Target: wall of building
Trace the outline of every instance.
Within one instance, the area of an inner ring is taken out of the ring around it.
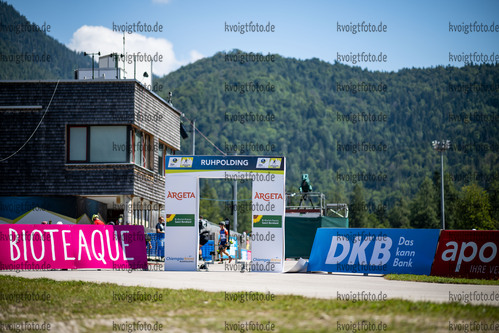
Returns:
[[[57,82],[51,81],[20,81],[0,82],[0,141],[2,145],[1,160],[19,149],[28,139],[38,125],[38,129],[29,141],[17,154],[5,161],[0,161],[0,196],[98,195],[133,195],[155,202],[164,203],[164,177],[157,174],[157,151],[154,152],[154,170],[150,171],[131,163],[85,164],[75,164],[67,163],[67,125],[123,125],[134,126],[154,136],[154,142],[157,146],[159,138],[173,149],[180,149],[180,136],[179,132],[180,120],[179,114],[158,98],[133,80],[91,81],[74,81],[61,81],[55,90]],[[7,106],[38,106],[30,109],[4,108]],[[47,112],[46,111],[53,94],[53,99]],[[148,114],[157,115],[149,119]]]

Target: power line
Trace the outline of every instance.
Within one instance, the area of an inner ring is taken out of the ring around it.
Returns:
[[[27,140],[19,149],[9,156],[5,158],[0,160],[0,162],[6,161],[7,160],[14,156],[25,147],[25,145],[29,142],[36,132],[41,124],[45,116],[48,111],[54,97],[60,80],[58,80],[52,96],[48,105],[40,121],[37,126],[33,132]]]
[[[206,140],[215,148],[225,156],[227,156],[227,154],[219,148],[210,140],[195,126],[191,120],[184,115],[184,119],[185,117],[191,124],[196,131]]]

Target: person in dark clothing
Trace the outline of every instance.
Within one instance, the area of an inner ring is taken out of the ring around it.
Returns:
[[[301,206],[303,201],[305,201],[306,204],[307,199],[308,199],[312,206],[313,209],[314,207],[314,205],[312,201],[308,196],[308,192],[312,192],[312,187],[310,184],[309,177],[308,179],[308,174],[302,174],[302,181],[301,185],[299,189],[302,194],[302,198],[301,198],[299,206]]]
[[[227,249],[229,246],[229,233],[227,229],[226,230],[224,221],[219,223],[220,228],[219,245],[219,252],[220,254],[221,262],[223,262],[222,255],[224,254],[228,256],[229,258],[229,264],[232,260],[232,258],[230,255],[227,251]]]
[[[209,240],[209,230],[207,229],[207,225],[206,221],[204,221],[203,222],[202,217],[200,217],[199,224],[199,260],[202,260],[202,252],[201,247],[205,245]]]
[[[156,233],[163,233],[164,235],[165,229],[165,221],[163,217],[161,215],[158,219],[158,223],[156,225]]]

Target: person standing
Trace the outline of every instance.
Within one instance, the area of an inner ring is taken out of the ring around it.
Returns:
[[[165,232],[165,221],[163,217],[161,215],[158,219],[158,223],[156,225],[156,233],[159,233],[164,234]]]
[[[199,219],[199,260],[202,260],[202,252],[201,248],[209,241],[209,230],[207,229],[207,225],[206,220],[205,222],[201,216]]]
[[[98,218],[100,217],[96,214],[95,213],[92,217],[92,224],[97,225],[105,225],[105,223]]]
[[[221,261],[222,264],[223,260],[223,254],[227,255],[229,258],[229,264],[232,260],[232,258],[230,255],[227,251],[228,245],[229,235],[228,231],[225,227],[225,224],[222,220],[219,224],[220,228],[219,245],[218,244]]]
[[[156,225],[156,248],[157,250],[155,255],[161,257],[161,260],[164,260],[165,254],[164,255],[165,243],[165,219],[161,216],[159,216],[158,221]]]

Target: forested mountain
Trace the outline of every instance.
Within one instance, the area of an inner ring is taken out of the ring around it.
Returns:
[[[36,25],[30,22],[10,5],[4,2],[0,2],[0,80],[23,80],[54,79],[72,79],[74,76],[74,69],[91,67],[91,59],[73,51],[69,50],[66,46],[47,35],[50,29],[54,29],[54,26],[48,27],[49,23],[43,23]]]
[[[246,51],[234,50],[228,53],[219,53],[179,69],[159,81],[165,88],[162,93],[165,98],[168,91],[173,91],[173,103],[191,119],[196,119],[196,126],[227,154],[248,154],[283,155],[287,157],[287,192],[298,191],[302,173],[308,173],[315,190],[326,193],[329,201],[348,202],[355,207],[354,185],[363,200],[358,208],[366,210],[365,219],[359,226],[389,226],[388,216],[393,207],[409,204],[423,186],[426,178],[435,195],[419,194],[426,202],[418,208],[424,211],[434,210],[434,219],[424,217],[425,222],[419,225],[414,221],[408,221],[405,226],[421,227],[439,225],[440,171],[440,154],[432,148],[432,140],[451,140],[451,149],[444,154],[445,172],[451,187],[460,190],[466,185],[476,184],[493,195],[498,178],[499,136],[497,129],[499,121],[499,66],[483,65],[470,65],[462,68],[442,67],[419,69],[404,69],[397,72],[373,72],[337,63],[331,64],[315,59],[302,61],[274,55],[274,61],[233,61],[246,59]],[[196,142],[196,154],[221,154],[199,136]],[[183,153],[191,153],[190,142],[184,142]],[[413,206],[411,218],[416,219],[418,209]],[[355,208],[351,214],[353,224],[357,224]],[[253,115],[266,119],[264,121],[254,120]]]
[[[432,149],[432,140],[451,140],[451,149],[444,153],[447,226],[453,228],[497,228],[499,217],[499,133],[499,65],[470,65],[461,68],[447,67],[402,69],[396,72],[374,72],[337,63],[332,64],[316,59],[300,60],[273,55],[257,56],[246,51],[235,50],[199,60],[155,81],[162,89],[157,93],[167,100],[169,91],[173,92],[173,104],[190,119],[195,119],[197,127],[222,150],[229,154],[282,155],[287,157],[287,192],[298,192],[302,173],[308,173],[314,190],[326,193],[329,202],[348,202],[352,227],[440,227],[440,154]],[[10,5],[0,1],[0,80],[32,79],[71,79],[75,68],[92,66],[90,58],[72,51],[43,32],[17,32],[8,29],[31,24]],[[231,198],[229,184],[205,182],[202,194],[213,199]],[[50,55],[50,61],[41,62],[25,61],[9,61],[8,56],[25,54]],[[196,142],[196,154],[212,155],[221,153],[198,135]],[[214,221],[225,213],[217,201],[203,203],[211,213]],[[240,184],[240,198],[251,199],[248,184]],[[191,140],[184,140],[181,154],[191,154]]]

